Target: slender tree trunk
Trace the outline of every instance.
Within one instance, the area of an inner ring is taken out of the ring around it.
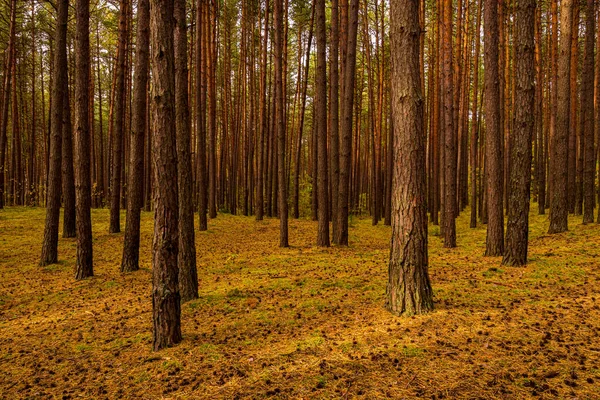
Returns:
[[[452,27],[453,13],[451,0],[443,0],[442,37],[442,71],[443,75],[442,84],[443,126],[443,136],[444,154],[443,158],[444,174],[443,197],[444,195],[443,220],[443,227],[444,247],[449,248],[456,247],[456,226],[455,222],[456,214],[456,169],[457,165],[456,154],[456,133],[454,127],[454,107],[452,53]]]
[[[180,323],[180,298],[178,280],[178,201],[175,99],[174,34],[174,0],[150,0],[150,22],[152,95],[153,155],[155,190],[154,202],[155,206],[152,267],[153,265],[153,347],[155,351],[179,343],[182,339]]]
[[[335,233],[334,240],[334,244],[348,246],[348,238],[349,192],[350,186],[352,143],[352,131],[354,103],[355,69],[356,71],[356,54],[358,23],[358,16],[359,4],[358,0],[350,0],[347,15],[347,23],[341,36],[347,38],[341,42],[346,44],[346,48],[342,52],[343,67],[342,102],[341,106],[342,114],[342,118],[340,130],[340,166],[339,187],[337,228]],[[345,18],[342,16],[342,25],[343,27]]]
[[[594,0],[587,0],[585,12],[586,19],[585,38],[585,53],[584,66],[582,78],[582,91],[583,95],[581,101],[582,107],[581,112],[583,116],[583,124],[581,137],[584,142],[584,168],[583,191],[584,202],[583,215],[583,223],[585,224],[594,222],[594,209],[595,201],[594,197],[595,187],[595,169],[596,159],[594,150],[595,144],[594,95],[594,51],[596,30],[595,7]],[[596,107],[600,107],[599,103]]]
[[[283,88],[283,50],[284,46],[283,41],[283,7],[282,0],[274,0],[274,16],[275,38],[274,42],[275,52],[275,61],[274,65],[275,73],[275,119],[278,149],[277,153],[278,175],[278,207],[280,222],[280,247],[288,247],[288,221],[287,190],[285,165],[286,133],[284,115],[285,108]]]
[[[476,27],[474,36],[475,40],[475,51],[473,87],[473,99],[470,148],[471,156],[471,203],[470,228],[476,228],[477,224],[477,201],[479,188],[477,184],[478,148],[479,133],[478,118],[478,99],[479,77],[480,48],[481,44],[480,34],[481,18],[483,0],[479,0]]]
[[[553,183],[549,233],[560,233],[568,230],[568,195],[567,191],[568,181],[568,154],[570,118],[570,67],[571,37],[573,18],[572,9],[573,5],[572,0],[562,0],[561,5],[560,44],[560,53],[558,57],[558,82],[557,89],[558,95],[557,112],[556,117],[557,121],[556,132],[554,140],[554,151],[552,155],[554,159],[552,174],[554,178]]]
[[[567,186],[568,213],[575,213],[577,197],[577,150],[578,124],[577,114],[578,104],[577,75],[578,77],[579,44],[580,12],[579,1],[573,2],[573,18],[571,36],[570,69],[570,111],[568,141],[568,162],[567,166],[568,172],[567,177],[568,181]],[[582,214],[580,209],[578,215]]]
[[[121,187],[123,149],[123,135],[125,119],[125,87],[126,53],[128,34],[127,28],[128,0],[121,0],[120,6],[119,27],[119,38],[117,56],[114,115],[114,124],[112,140],[113,145],[112,158],[111,193],[110,222],[109,233],[116,233],[120,232],[120,215]]]
[[[0,139],[0,209],[4,208],[5,200],[5,177],[6,167],[7,133],[8,119],[11,88],[13,66],[15,63],[15,50],[16,24],[17,0],[11,0],[10,5],[10,28],[8,46],[5,54],[8,54],[4,78],[4,89],[2,101],[2,107]],[[66,47],[66,38],[65,45]]]
[[[318,225],[317,246],[330,246],[329,230],[329,199],[327,141],[327,94],[326,57],[325,0],[316,0],[315,7],[317,50],[316,85],[316,112],[318,156],[317,160],[318,170]],[[334,162],[332,159],[332,167]]]
[[[268,121],[267,114],[268,110],[267,95],[267,71],[268,67],[267,62],[267,53],[269,26],[269,10],[268,1],[265,1],[265,8],[263,35],[261,47],[261,67],[260,90],[260,125],[258,161],[258,169],[256,189],[256,220],[260,222],[263,218],[265,204],[264,200],[266,167],[267,153],[266,148],[268,141]]]
[[[208,183],[206,178],[208,178],[206,155],[206,76],[205,51],[206,47],[204,45],[208,31],[206,22],[208,17],[204,0],[198,0],[197,4],[196,27],[197,25],[196,48],[196,91],[195,95],[197,116],[196,121],[197,149],[197,158],[198,162],[197,171],[198,199],[199,227],[199,231],[206,231],[208,227],[207,215],[208,207],[207,203],[208,197]]]
[[[75,98],[75,158],[76,172],[75,177],[76,199],[77,257],[75,272],[75,278],[79,280],[93,276],[93,257],[91,211],[90,134],[90,103],[89,99],[90,89],[90,56],[89,23],[90,17],[89,0],[76,0],[76,28],[77,34],[76,39]]]
[[[57,13],[55,37],[54,66],[52,82],[51,100],[52,104],[51,113],[51,130],[49,152],[50,156],[49,163],[46,208],[46,217],[40,264],[42,266],[58,262],[58,238],[60,207],[61,186],[62,124],[63,105],[65,101],[65,80],[66,76],[63,72],[67,67],[66,40],[68,13],[68,0],[58,0],[57,5]]]
[[[391,2],[391,35],[393,116],[395,123],[393,192],[392,197],[392,236],[387,289],[386,308],[395,315],[408,315],[425,313],[433,309],[433,295],[428,273],[426,184],[425,169],[425,135],[423,123],[423,114],[424,110],[419,63],[419,43],[418,2],[405,0]]]
[[[60,71],[65,75],[64,78],[65,83],[63,109],[62,118],[63,116],[62,127],[63,131],[62,136],[62,194],[64,206],[63,233],[63,238],[72,238],[76,236],[76,216],[74,171],[73,162],[73,134],[70,101],[70,91],[67,82],[69,81],[67,69]]]
[[[174,36],[175,58],[175,94],[177,163],[178,176],[179,216],[179,248],[178,257],[179,279],[179,287],[182,303],[198,297],[198,281],[196,261],[196,253],[194,227],[193,193],[192,188],[192,167],[190,150],[191,146],[191,135],[188,96],[187,40],[186,4],[184,0],[174,0],[174,9],[175,25]]]
[[[329,121],[330,131],[329,133],[331,154],[330,154],[331,200],[331,210],[329,210],[333,220],[332,226],[334,237],[338,226],[336,219],[339,217],[338,207],[339,187],[339,143],[339,42],[339,9],[338,0],[332,0],[331,5],[331,21],[330,58],[331,62],[330,67],[330,100]],[[323,78],[324,86],[327,79]],[[317,75],[320,80],[319,71],[318,70]],[[326,242],[329,244],[329,237]],[[325,129],[320,132],[328,131]],[[325,66],[323,66],[323,71],[325,70]],[[323,40],[324,44],[327,41]]]
[[[515,36],[514,41],[516,48],[515,62],[516,66],[515,75],[516,82],[514,131],[512,134],[510,152],[511,150],[510,189],[505,252],[502,264],[507,265],[521,266],[527,264],[530,197],[531,168],[532,162],[532,144],[535,115],[534,109],[535,93],[534,35],[536,2],[532,0],[523,0],[518,3],[515,18]]]
[[[500,91],[498,73],[499,52],[498,39],[499,35],[498,22],[498,0],[485,0],[484,15],[484,41],[485,45],[484,64],[485,95],[484,106],[486,126],[485,139],[485,170],[487,191],[486,195],[487,201],[487,215],[488,219],[486,249],[486,256],[499,256],[504,254],[503,191],[503,176],[502,135],[500,123]]]
[[[123,253],[121,267],[121,272],[131,272],[139,269],[140,218],[143,201],[144,163],[144,140],[147,129],[147,101],[149,58],[149,0],[139,0],[137,10],[137,35],[135,75],[133,94],[132,127],[131,132],[128,183],[127,212]]]

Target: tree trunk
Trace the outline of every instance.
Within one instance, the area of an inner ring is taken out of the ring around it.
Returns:
[[[586,17],[585,44],[585,56],[583,73],[582,78],[582,97],[581,101],[582,107],[581,112],[583,116],[583,124],[581,136],[584,143],[584,168],[583,191],[584,195],[583,222],[585,224],[594,222],[594,210],[595,200],[594,196],[595,188],[595,169],[596,159],[594,151],[595,147],[595,140],[594,133],[595,129],[594,112],[594,51],[596,30],[595,9],[594,0],[587,0],[585,13]],[[596,107],[600,107],[599,103]]]
[[[77,258],[75,272],[75,279],[82,279],[93,276],[93,257],[91,211],[90,139],[90,104],[89,100],[90,90],[90,55],[89,24],[90,15],[89,8],[89,0],[76,0],[76,25],[77,35],[75,79],[75,158],[76,172],[75,176],[76,204],[77,250]]]
[[[343,67],[342,102],[341,106],[342,114],[342,118],[340,130],[340,166],[339,187],[337,229],[334,238],[334,244],[348,246],[348,238],[349,192],[350,186],[353,121],[355,76],[356,64],[356,54],[358,23],[358,14],[359,4],[358,0],[350,0],[349,9],[347,13],[347,23],[343,31],[342,37],[346,36],[347,40],[342,40],[342,43],[346,43],[346,47],[342,52]],[[342,16],[342,25],[343,27],[345,18]]]
[[[316,112],[315,117],[317,125],[317,136],[318,156],[317,160],[318,172],[318,227],[317,246],[330,246],[329,229],[329,197],[327,143],[327,99],[326,50],[325,5],[325,0],[315,0],[316,37],[317,45],[317,62],[315,79],[316,81]],[[332,168],[334,163],[332,159]]]
[[[520,266],[527,264],[530,197],[531,168],[532,162],[532,141],[534,129],[535,73],[534,56],[534,38],[536,1],[532,0],[523,0],[518,3],[515,18],[515,33],[514,42],[516,47],[515,68],[515,88],[514,131],[511,139],[510,156],[511,160],[509,202],[506,238],[506,247],[502,265]]]
[[[484,64],[484,71],[485,91],[484,106],[486,126],[485,139],[485,166],[487,210],[488,223],[487,227],[486,256],[499,256],[504,254],[503,192],[503,167],[502,144],[502,133],[500,123],[500,91],[498,74],[499,70],[499,52],[498,39],[499,35],[498,22],[498,0],[485,0],[484,15],[484,41],[485,45]]]
[[[68,82],[69,81],[67,69],[61,71],[64,75],[65,86],[64,93],[62,130],[63,128],[62,139],[62,193],[64,210],[63,223],[63,238],[72,238],[76,236],[76,217],[75,194],[74,169],[73,164],[73,134],[71,113],[70,100],[70,92]]]
[[[57,15],[55,37],[54,66],[53,72],[51,98],[52,105],[51,112],[51,130],[49,151],[50,157],[49,162],[46,208],[46,217],[40,264],[42,266],[58,262],[58,237],[60,206],[61,186],[62,124],[63,105],[65,101],[65,80],[66,76],[63,72],[67,67],[66,40],[68,13],[68,0],[58,0],[57,5]]]
[[[153,347],[155,351],[179,343],[182,339],[180,323],[180,298],[178,280],[178,202],[175,100],[174,38],[173,34],[174,12],[174,0],[150,0],[150,21],[152,96],[152,108],[153,142],[152,151],[154,170],[155,191],[154,202],[155,206],[152,266],[153,266]]]
[[[274,65],[275,73],[275,120],[277,144],[278,195],[278,209],[280,221],[280,247],[288,247],[288,221],[287,190],[285,165],[286,133],[286,129],[284,117],[285,106],[283,88],[283,16],[283,7],[282,0],[274,0],[274,16],[275,38],[274,42],[275,52],[275,61]]]
[[[395,315],[408,315],[424,313],[433,310],[433,295],[428,273],[426,184],[425,169],[425,135],[423,123],[423,95],[421,91],[421,82],[419,62],[419,41],[418,2],[405,0],[391,2],[390,24],[391,22],[392,89],[394,128],[394,169],[392,203],[392,236],[387,289],[386,308]]]
[[[477,184],[478,148],[479,133],[478,118],[478,99],[479,77],[480,48],[481,44],[480,34],[481,18],[483,0],[479,0],[476,27],[474,36],[475,42],[474,78],[473,99],[471,127],[470,149],[471,165],[471,201],[470,228],[476,228],[477,224],[477,209],[478,189],[480,190]]]
[[[443,153],[444,178],[443,191],[443,227],[444,247],[449,248],[456,247],[456,227],[455,220],[457,212],[456,207],[456,171],[457,165],[456,142],[456,134],[454,124],[454,107],[452,55],[452,39],[453,31],[452,27],[453,13],[451,0],[443,0],[442,37],[442,72],[443,76],[442,83],[443,129],[443,144],[444,148]]]
[[[179,279],[179,287],[182,303],[198,297],[198,280],[196,262],[196,253],[194,229],[193,191],[192,190],[191,137],[188,97],[187,39],[186,5],[185,0],[174,0],[174,6],[175,28],[174,32],[175,62],[175,99],[176,121],[176,133],[179,209],[179,248],[178,257]]]
[[[573,5],[572,0],[562,0],[561,4],[560,27],[561,39],[559,44],[560,48],[560,53],[558,57],[558,78],[557,93],[558,97],[556,117],[557,121],[554,142],[554,150],[552,155],[554,159],[552,175],[554,177],[553,182],[549,234],[564,232],[568,230],[568,195],[567,191],[568,181],[568,161],[570,117],[570,67],[571,37],[573,18],[572,9]]]
[[[125,117],[125,86],[126,52],[128,37],[127,25],[128,4],[128,0],[121,0],[120,6],[119,25],[119,36],[116,72],[114,116],[114,124],[112,140],[113,145],[112,160],[111,195],[110,220],[109,233],[120,233],[120,215],[121,187],[123,149],[123,136]]]
[[[6,160],[7,138],[7,132],[9,108],[11,89],[13,65],[15,64],[15,48],[17,0],[11,0],[10,7],[10,29],[8,46],[5,54],[8,54],[4,80],[4,89],[2,101],[2,109],[0,139],[0,209],[4,208],[5,200],[5,182]],[[66,38],[65,45],[66,47]],[[59,157],[60,160],[60,152]]]
[[[133,93],[132,128],[130,132],[131,137],[130,144],[130,153],[128,181],[127,213],[123,253],[121,267],[121,272],[131,272],[139,269],[140,218],[143,201],[144,163],[145,138],[147,129],[147,101],[149,58],[149,0],[139,0],[137,10],[137,35],[135,75]]]

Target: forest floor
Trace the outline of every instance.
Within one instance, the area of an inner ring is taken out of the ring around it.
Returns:
[[[73,279],[75,239],[59,239],[59,264],[38,268],[45,209],[8,208],[0,213],[0,398],[72,398],[191,399],[278,398],[301,399],[342,398],[521,399],[530,397],[600,399],[600,224],[582,225],[580,217],[571,217],[569,233],[547,236],[548,217],[531,214],[530,264],[525,268],[502,267],[499,258],[484,258],[485,226],[469,229],[467,211],[458,220],[458,249],[443,250],[437,227],[430,227],[430,273],[435,296],[435,312],[411,318],[394,317],[383,309],[391,228],[371,225],[370,220],[353,218],[350,225],[350,248],[316,248],[316,222],[290,219],[290,249],[278,248],[278,221],[272,218],[259,223],[250,217],[218,215],[207,232],[196,233],[201,297],[182,306],[183,343],[155,354],[151,348],[151,213],[143,213],[142,228],[141,270],[127,275],[119,272],[123,234],[108,235],[109,210],[93,210],[95,277],[78,282]]]

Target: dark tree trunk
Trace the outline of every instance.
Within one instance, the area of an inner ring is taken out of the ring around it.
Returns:
[[[5,183],[6,161],[7,139],[7,131],[9,108],[11,89],[12,78],[11,74],[15,63],[15,50],[16,24],[17,0],[11,0],[10,5],[10,25],[9,42],[5,54],[8,54],[8,57],[5,71],[2,101],[2,107],[0,141],[0,209],[4,208],[5,200]],[[59,110],[59,117],[62,111],[63,110]],[[65,40],[65,48],[66,46],[66,38]],[[60,151],[59,154],[59,160],[60,158]]]
[[[594,0],[587,0],[585,13],[586,17],[585,46],[585,53],[584,68],[582,78],[582,91],[583,95],[581,101],[582,107],[581,111],[584,122],[581,135],[584,142],[584,177],[583,181],[584,193],[583,223],[585,224],[594,222],[594,210],[595,200],[594,196],[595,188],[595,169],[596,159],[594,151],[595,147],[595,140],[594,133],[595,129],[594,112],[594,52],[596,28]],[[596,106],[600,108],[600,103]]]
[[[113,145],[112,160],[110,220],[109,233],[116,233],[120,232],[120,215],[121,187],[123,149],[123,135],[125,119],[125,80],[126,60],[127,56],[126,52],[128,37],[127,21],[128,7],[128,0],[121,0],[120,6],[119,25],[119,36],[116,72],[116,76],[114,108],[114,123],[112,141]]]
[[[89,0],[76,0],[76,27],[77,35],[75,79],[75,112],[76,116],[75,135],[75,158],[76,172],[75,177],[76,197],[77,257],[75,273],[75,279],[82,279],[93,276],[93,257],[91,211],[90,138],[90,103],[89,99],[90,91],[90,55],[89,22],[90,17],[89,6]]]
[[[198,200],[199,230],[204,231],[208,230],[207,210],[208,191],[206,153],[206,67],[204,49],[205,51],[206,36],[208,33],[206,27],[205,18],[208,19],[204,0],[199,0],[197,5],[196,28],[197,26],[196,47],[196,91],[195,96],[197,116],[196,123],[197,147],[197,159],[198,163],[197,170]]]
[[[65,76],[63,72],[67,67],[66,40],[68,13],[68,1],[61,0],[56,3],[58,9],[56,22],[54,60],[51,97],[52,106],[51,111],[51,127],[48,169],[46,209],[46,217],[40,264],[42,266],[55,263],[59,260],[57,255],[60,207],[61,185],[61,163],[63,107],[65,100]]]
[[[478,116],[478,99],[479,77],[480,48],[481,44],[480,33],[482,6],[483,0],[479,0],[476,27],[474,36],[475,40],[474,81],[471,129],[470,147],[471,167],[471,201],[470,228],[476,228],[477,224],[477,208],[478,190],[480,190],[477,184],[478,148],[479,135]]]
[[[130,153],[128,181],[127,214],[125,230],[124,246],[121,267],[121,272],[131,272],[139,269],[140,218],[143,201],[144,163],[145,137],[147,129],[147,101],[149,58],[149,0],[139,0],[137,10],[137,37],[135,75],[133,92],[132,127],[130,134]]]
[[[155,192],[154,199],[155,210],[152,264],[153,268],[153,347],[155,351],[179,343],[182,339],[180,323],[180,298],[178,280],[178,201],[175,99],[174,34],[174,0],[150,0],[150,21],[152,96],[152,111],[153,139],[152,154],[154,169]]]
[[[335,232],[339,227],[335,220],[339,217],[338,208],[339,186],[339,16],[339,9],[338,0],[332,0],[331,5],[331,29],[330,52],[330,79],[329,124],[330,130],[329,134],[330,164],[331,210],[328,210],[328,215],[330,214],[333,220],[332,227],[335,237]],[[322,83],[327,84],[325,76]],[[321,79],[317,70],[317,79]],[[326,68],[323,64],[323,74]],[[320,132],[327,132],[326,128]],[[326,37],[322,42],[326,43]],[[327,238],[327,244],[329,244],[329,238]],[[326,55],[323,55],[324,60]]]
[[[442,85],[443,129],[442,128],[443,144],[443,164],[444,169],[443,198],[443,227],[444,247],[449,248],[456,247],[456,225],[455,220],[457,212],[456,208],[456,194],[457,190],[456,174],[457,162],[456,133],[454,127],[454,101],[452,55],[452,38],[453,32],[452,23],[453,17],[452,0],[443,0],[442,35],[442,75],[443,73]]]
[[[274,19],[275,35],[274,33],[275,61],[274,65],[275,73],[275,123],[277,144],[278,196],[278,210],[280,221],[280,247],[288,247],[288,219],[287,190],[285,165],[286,133],[286,129],[284,117],[285,107],[283,88],[283,7],[282,0],[274,0],[275,5],[274,10]]]
[[[510,175],[509,204],[506,237],[506,246],[502,264],[507,265],[521,266],[527,264],[530,197],[531,170],[532,160],[532,141],[534,129],[535,74],[534,57],[534,35],[536,2],[532,0],[522,0],[517,4],[515,19],[515,33],[514,42],[516,47],[515,70],[515,84],[514,130],[512,134],[510,150]]]
[[[349,192],[350,186],[352,143],[352,135],[354,100],[355,72],[356,68],[356,54],[358,23],[358,14],[359,4],[358,0],[350,0],[347,16],[347,25],[341,30],[344,32],[341,36],[347,38],[341,42],[346,44],[346,48],[342,50],[343,69],[343,73],[342,77],[343,81],[341,90],[342,96],[342,105],[341,103],[342,117],[340,131],[340,169],[339,180],[338,215],[336,222],[339,225],[335,231],[334,244],[348,246],[348,238]],[[344,25],[345,18],[342,16],[342,25]]]
[[[259,221],[263,219],[264,210],[265,204],[264,205],[265,182],[267,153],[266,148],[268,141],[267,95],[267,53],[269,25],[269,13],[268,2],[266,2],[265,9],[263,39],[261,43],[261,56],[260,99],[260,128],[257,159],[258,169],[256,188],[256,220]]]
[[[198,280],[196,262],[196,253],[194,227],[193,193],[192,188],[192,169],[190,149],[191,145],[191,135],[188,96],[188,85],[186,15],[186,5],[185,0],[174,0],[175,29],[174,34],[175,60],[175,96],[176,118],[176,135],[179,200],[179,249],[178,256],[180,301],[185,302],[198,297]]]
[[[67,69],[61,71],[65,75],[63,79],[65,83],[63,107],[62,136],[62,192],[64,212],[63,221],[63,238],[72,238],[76,236],[76,218],[75,195],[74,169],[73,164],[73,134],[70,101],[70,92],[68,84],[69,81]]]
[[[564,232],[568,230],[568,195],[567,191],[568,181],[568,156],[570,117],[570,65],[571,39],[573,16],[572,9],[573,5],[572,0],[562,0],[561,4],[560,43],[560,52],[558,56],[558,78],[557,93],[558,97],[556,119],[557,119],[552,158],[554,158],[552,175],[553,179],[552,197],[550,213],[550,221],[549,234]]]
[[[421,92],[419,31],[418,2],[407,0],[391,1],[391,22],[392,89],[394,128],[394,171],[392,197],[392,234],[387,291],[386,308],[395,315],[408,315],[424,313],[433,310],[433,295],[428,273],[426,184],[425,169],[425,135],[423,123],[423,96]]]
[[[499,53],[498,0],[485,0],[484,7],[484,41],[485,45],[484,64],[484,76],[485,86],[484,109],[486,126],[485,137],[485,169],[487,212],[488,221],[487,225],[486,256],[501,256],[504,252],[503,192],[503,163],[502,134],[500,122],[500,90],[498,73]]]
[[[318,156],[317,160],[318,172],[318,225],[317,246],[330,246],[329,229],[329,197],[327,143],[327,97],[326,54],[325,0],[316,0],[315,10],[316,28],[317,53],[316,80],[316,110],[315,117],[317,125],[317,138]]]

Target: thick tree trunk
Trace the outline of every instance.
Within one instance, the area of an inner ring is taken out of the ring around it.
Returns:
[[[486,256],[499,256],[504,254],[503,191],[503,169],[502,146],[502,135],[500,123],[500,91],[498,73],[499,53],[498,38],[499,34],[498,23],[498,0],[485,0],[484,7],[484,41],[485,45],[484,64],[485,68],[484,72],[485,90],[484,106],[486,127],[485,142],[485,166],[487,210],[488,223],[487,227]]]
[[[516,47],[515,70],[515,77],[516,81],[514,129],[511,140],[510,155],[510,189],[505,252],[502,264],[518,266],[525,265],[527,261],[530,197],[531,168],[532,162],[532,141],[534,129],[535,76],[534,55],[534,35],[536,2],[532,0],[523,0],[518,3],[515,18],[515,37],[514,42]]]
[[[392,89],[394,128],[394,169],[392,203],[392,236],[387,289],[386,308],[395,315],[407,315],[424,313],[433,310],[433,295],[428,273],[426,184],[425,169],[425,135],[423,123],[423,114],[424,110],[419,63],[419,43],[418,2],[405,0],[391,2],[391,20]]]
[[[76,200],[77,254],[75,273],[75,279],[82,279],[93,276],[93,257],[91,212],[90,137],[90,103],[89,99],[90,91],[90,55],[89,22],[90,17],[89,6],[89,0],[76,0],[76,25],[77,35],[75,81],[75,159],[76,171],[75,178]]]
[[[174,0],[174,9],[175,25],[174,36],[175,58],[175,98],[176,120],[176,134],[178,183],[179,219],[179,250],[178,255],[180,301],[185,302],[198,297],[198,280],[196,262],[196,253],[194,229],[193,191],[192,190],[191,137],[188,97],[187,39],[186,5],[185,0]]]
[[[132,125],[130,143],[130,153],[128,181],[127,214],[125,230],[124,246],[121,267],[121,272],[131,272],[139,269],[140,218],[143,201],[144,164],[145,139],[147,128],[147,98],[148,84],[149,56],[149,0],[139,0],[137,10],[137,35],[135,75],[133,94]]]
[[[58,10],[57,15],[55,37],[54,66],[52,83],[51,100],[53,106],[51,110],[51,130],[49,151],[50,157],[49,162],[46,208],[46,217],[40,264],[42,266],[58,262],[58,238],[60,207],[61,186],[62,124],[63,105],[65,101],[65,79],[66,75],[61,72],[67,69],[66,38],[68,14],[68,0],[59,0],[57,4]]]
[[[155,192],[154,200],[155,208],[152,264],[153,268],[153,347],[155,351],[179,343],[182,339],[180,323],[180,298],[178,280],[178,202],[175,100],[174,36],[173,38],[174,6],[173,0],[150,0],[150,34],[151,42],[152,112],[153,138],[152,155],[154,170]]]
[[[557,120],[553,154],[550,155],[554,158],[552,174],[553,182],[549,234],[564,232],[568,230],[568,195],[567,191],[568,181],[568,162],[570,115],[570,67],[571,37],[573,18],[572,8],[574,0],[562,0],[561,5],[560,44],[560,53],[558,57],[558,78],[557,93],[558,97],[556,118]]]

